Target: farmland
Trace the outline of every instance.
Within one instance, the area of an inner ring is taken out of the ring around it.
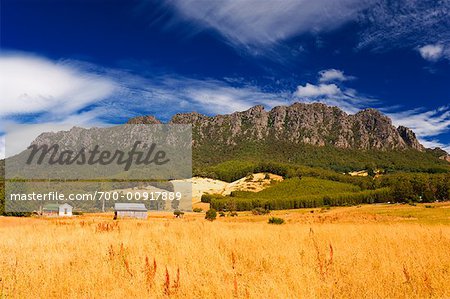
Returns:
[[[203,213],[187,213],[184,218],[176,219],[171,214],[151,213],[148,220],[127,220],[113,221],[110,214],[94,214],[66,219],[0,217],[0,251],[0,298],[55,297],[122,298],[127,297],[186,298],[262,298],[316,297],[359,298],[387,297],[404,298],[441,298],[450,296],[448,285],[450,277],[450,203],[408,205],[365,205],[361,206],[274,211],[271,215],[285,219],[286,225],[267,225],[268,216],[255,216],[248,212],[241,212],[238,217],[220,217],[214,222],[205,221]]]
[[[211,194],[202,198],[203,203],[211,203],[212,207],[218,210],[237,210],[242,211],[260,207],[273,210],[286,209],[309,208],[324,206],[335,206],[354,205],[370,203],[393,202],[432,202],[436,200],[443,201],[450,199],[450,176],[446,173],[382,173],[381,169],[379,175],[372,169],[372,175],[364,177],[355,177],[325,169],[271,162],[257,163],[234,161],[229,161],[206,169],[203,173],[198,174],[227,181],[231,181],[244,176],[251,179],[253,172],[260,172],[276,174],[286,179],[282,182],[273,184],[259,192],[234,192],[229,196],[224,197]]]
[[[391,197],[386,188],[381,188],[377,190],[362,190],[357,186],[352,184],[310,177],[301,178],[295,177],[277,183],[259,192],[238,191],[232,192],[231,196],[226,197],[210,195],[203,196],[202,201],[211,203],[212,207],[219,210],[250,210],[254,208],[261,207],[278,210],[283,209],[309,208],[327,205],[344,205],[379,202],[387,202]]]

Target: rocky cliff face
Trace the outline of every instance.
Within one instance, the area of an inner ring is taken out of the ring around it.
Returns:
[[[402,126],[398,126],[397,130],[402,138],[406,143],[408,146],[415,149],[424,150],[424,148],[419,142],[416,137],[415,133],[410,129],[406,127]]]
[[[425,148],[419,143],[415,135],[410,129],[401,126],[397,128],[393,126],[390,118],[373,109],[366,109],[350,116],[338,108],[318,103],[308,104],[296,103],[290,106],[278,106],[267,112],[263,106],[256,106],[242,112],[237,112],[230,114],[210,117],[197,113],[176,114],[168,123],[193,124],[193,130],[194,146],[209,142],[223,143],[225,145],[235,145],[247,141],[286,141],[294,143],[303,143],[318,146],[332,145],[339,148],[352,149],[371,149],[386,150],[411,148],[422,152]],[[131,119],[128,123],[154,123],[159,122],[150,116]]]

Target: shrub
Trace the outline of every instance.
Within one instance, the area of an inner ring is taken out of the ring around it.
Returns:
[[[225,217],[225,213],[222,211],[219,212],[220,217]]]
[[[179,218],[183,216],[184,214],[185,213],[179,210],[176,210],[173,212],[176,218]]]
[[[271,224],[275,224],[280,225],[284,223],[285,222],[284,219],[276,217],[271,217],[270,219],[269,217],[268,223]]]
[[[211,202],[211,198],[212,199],[215,197],[211,194],[205,193],[206,194],[202,194],[201,198],[201,202],[205,203],[209,203]]]
[[[203,209],[201,208],[197,208],[199,207],[195,208],[194,207],[193,212],[199,213],[203,211]]]
[[[224,198],[224,196],[219,194],[210,194],[206,193],[201,196],[201,202],[206,203],[212,203],[210,202],[214,199],[220,199]]]
[[[322,213],[327,211],[331,209],[330,206],[325,206],[321,208],[319,212]],[[362,206],[358,206],[356,207],[360,207]]]
[[[210,221],[214,221],[216,219],[217,215],[217,214],[216,210],[211,208],[212,209],[210,209],[206,212],[205,219],[209,220]]]

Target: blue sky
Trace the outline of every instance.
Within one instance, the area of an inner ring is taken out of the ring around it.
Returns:
[[[151,114],[162,120],[168,120],[174,113],[195,111],[209,115],[244,110],[257,104],[271,107],[299,102],[322,102],[340,107],[350,114],[369,107],[378,108],[391,117],[395,125],[405,125],[413,129],[426,147],[440,146],[450,151],[450,5],[450,1],[406,0],[393,1],[377,0],[278,0],[213,1],[201,0],[145,1],[115,0],[69,1],[46,0],[2,0],[1,5],[1,32],[0,77],[2,83],[0,119],[3,133],[8,124],[23,123],[71,124],[88,126],[122,122],[136,115]]]

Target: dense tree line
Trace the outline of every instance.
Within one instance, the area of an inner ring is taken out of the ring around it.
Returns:
[[[435,174],[413,173],[400,173],[398,174],[394,174],[383,176],[378,180],[377,184],[381,187],[386,186],[390,187],[393,200],[399,201],[431,202],[437,200],[439,201],[450,200],[450,174]]]
[[[213,196],[208,198],[212,208],[219,210],[230,210],[232,206],[238,211],[251,210],[257,208],[262,208],[270,210],[292,209],[305,208],[313,208],[325,206],[342,206],[388,202],[392,199],[388,188],[381,188],[383,189],[369,190],[353,193],[346,193],[325,195],[299,196],[294,196],[289,199],[281,199],[275,198],[271,199],[251,198],[253,199],[234,197],[229,196],[225,197],[220,196],[216,197]]]

